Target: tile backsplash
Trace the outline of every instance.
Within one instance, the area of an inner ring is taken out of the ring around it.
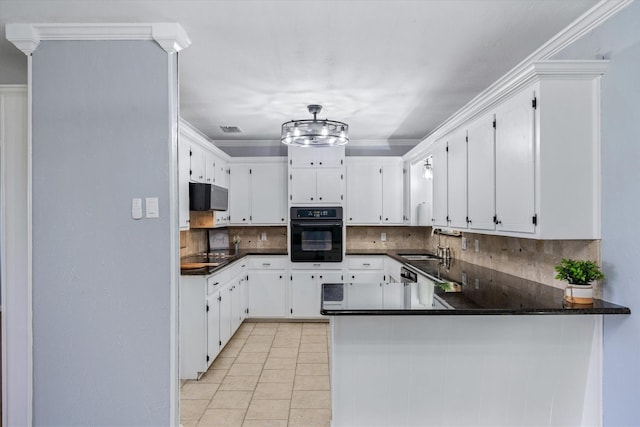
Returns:
[[[364,226],[347,226],[346,231],[346,250],[376,249],[387,249],[391,250],[402,249],[421,249],[425,250],[429,249],[427,246],[428,237],[431,230],[431,227],[405,227],[383,226],[370,227]],[[382,233],[386,233],[386,241],[382,241]]]
[[[462,238],[443,235],[439,236],[428,233],[427,250],[433,250],[438,244],[438,236],[442,246],[450,246],[453,258],[489,268],[509,274],[563,289],[567,283],[555,279],[556,273],[553,267],[563,258],[570,258],[590,260],[598,263],[600,258],[600,242],[596,240],[538,240],[468,233],[462,233],[467,240],[467,248],[464,252],[461,247]],[[477,239],[479,251],[475,252],[475,243]],[[598,287],[596,282],[596,291]]]
[[[371,249],[390,250],[404,249],[425,250],[433,252],[438,244],[450,247],[453,258],[563,289],[566,283],[556,280],[554,266],[563,258],[571,258],[600,261],[600,242],[596,240],[538,240],[468,233],[462,233],[467,240],[467,248],[464,252],[461,248],[462,237],[432,235],[432,227],[356,226],[347,226],[346,231],[347,240],[346,245],[347,250]],[[245,226],[241,227],[228,227],[230,241],[235,234],[241,236],[240,249],[276,249],[287,248],[287,227],[260,227]],[[207,232],[203,228],[181,232],[181,256],[206,251]],[[475,251],[475,240],[478,241],[479,252]],[[600,294],[599,286],[596,282],[596,295]],[[262,233],[266,233],[266,240],[261,240]],[[386,241],[382,241],[382,233],[386,234]]]

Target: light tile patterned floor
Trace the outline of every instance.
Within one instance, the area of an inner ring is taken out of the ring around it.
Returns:
[[[200,381],[186,381],[181,388],[181,423],[184,427],[207,426],[268,427],[275,426],[306,427],[329,426],[331,417],[331,401],[329,376],[328,323],[262,323],[244,322]]]

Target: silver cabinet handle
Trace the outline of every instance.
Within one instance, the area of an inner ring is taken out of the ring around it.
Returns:
[[[270,265],[270,263],[263,263],[263,265],[262,263],[263,267],[269,267]]]
[[[363,266],[368,267],[372,264],[369,263],[363,263]]]

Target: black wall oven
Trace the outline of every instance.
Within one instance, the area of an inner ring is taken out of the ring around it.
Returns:
[[[291,223],[290,229],[291,262],[342,262],[343,256],[343,217],[342,207],[292,207],[290,213]]]

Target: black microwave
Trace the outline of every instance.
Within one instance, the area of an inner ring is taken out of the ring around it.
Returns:
[[[228,210],[228,190],[222,187],[210,184],[202,183],[197,183],[189,182],[189,200],[190,210],[195,211],[206,211],[211,210],[224,211]]]

